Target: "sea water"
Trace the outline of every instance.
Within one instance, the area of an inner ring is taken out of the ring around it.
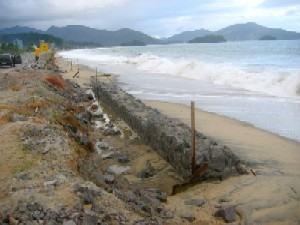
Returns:
[[[187,44],[155,45],[140,47],[122,47],[87,49],[82,49],[60,52],[61,57],[76,59],[81,63],[103,71],[117,74],[121,86],[130,93],[140,98],[150,100],[159,100],[189,104],[191,100],[195,101],[198,108],[207,111],[223,115],[242,121],[247,122],[255,126],[291,139],[300,141],[300,40],[293,41],[254,41],[232,42],[213,44]]]

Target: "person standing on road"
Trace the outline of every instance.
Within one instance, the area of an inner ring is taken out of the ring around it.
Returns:
[[[40,48],[36,47],[34,51],[35,58],[36,62],[38,62],[40,54]]]

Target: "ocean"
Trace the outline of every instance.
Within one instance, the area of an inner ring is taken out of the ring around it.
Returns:
[[[203,110],[227,116],[253,125],[257,127],[300,142],[300,40],[293,41],[254,41],[232,42],[213,44],[188,44],[154,45],[139,47],[121,47],[86,49],[80,49],[60,52],[59,55],[65,58],[76,60],[80,63],[102,71],[116,74],[120,84],[125,90],[139,98],[149,100],[157,100],[189,104],[191,100],[195,101],[197,107]]]

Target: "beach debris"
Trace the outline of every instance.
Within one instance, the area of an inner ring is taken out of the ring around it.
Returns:
[[[236,164],[236,169],[239,174],[243,175],[244,173],[244,175],[249,174],[247,167],[243,164],[239,162],[239,163]]]
[[[256,172],[252,169],[250,169],[251,173],[255,176],[256,176]]]
[[[91,100],[96,101],[96,97],[94,92],[92,91],[94,90],[89,89],[88,90],[87,89],[85,93],[87,97],[90,101]]]
[[[296,195],[297,193],[294,187],[291,186],[290,188]]]
[[[220,217],[227,223],[231,223],[236,221],[236,213],[235,206],[221,206],[221,208],[216,211],[214,215],[216,217]]]
[[[138,173],[138,177],[143,178],[149,178],[154,176],[155,174],[155,170],[150,161],[148,160],[147,160],[145,165],[143,169]]]

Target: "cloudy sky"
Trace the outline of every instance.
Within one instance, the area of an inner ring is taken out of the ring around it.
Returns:
[[[186,30],[193,30],[201,28],[216,30],[235,23],[254,22],[271,27],[277,27],[300,32],[300,0],[0,0],[0,27],[8,27],[16,25],[24,25],[34,27],[45,30],[51,25],[62,26],[70,24],[79,24],[102,29],[114,30],[125,27],[136,29],[157,37],[165,37]]]

